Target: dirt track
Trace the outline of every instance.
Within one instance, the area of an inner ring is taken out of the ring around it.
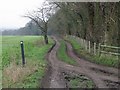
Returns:
[[[110,88],[117,87],[117,89],[120,84],[119,83],[118,73],[118,69],[114,68],[107,67],[95,64],[85,60],[78,58],[77,55],[74,54],[72,46],[67,42],[66,41],[67,50],[67,54],[72,58],[78,63],[78,66],[73,66],[65,63],[59,60],[58,59],[56,54],[60,46],[60,42],[59,44],[60,39],[55,37],[52,38],[54,39],[56,43],[52,50],[48,53],[47,57],[48,63],[48,67],[46,71],[46,74],[43,80],[42,79],[42,84],[41,84],[43,88],[66,88],[68,87],[65,81],[63,74],[63,72],[67,72],[68,71],[82,74],[88,77],[93,80],[94,84],[95,82],[96,87],[101,88]]]

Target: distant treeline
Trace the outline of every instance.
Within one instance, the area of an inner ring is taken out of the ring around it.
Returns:
[[[6,30],[2,31],[2,35],[41,35],[41,31],[34,22],[31,21],[25,25],[26,26],[19,29],[11,30]]]

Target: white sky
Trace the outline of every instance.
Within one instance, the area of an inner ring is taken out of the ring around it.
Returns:
[[[0,29],[5,28],[17,28],[25,26],[25,24],[30,20],[27,18],[21,17],[24,15],[29,11],[31,11],[35,9],[36,9],[41,6],[41,5],[44,0],[0,0]]]

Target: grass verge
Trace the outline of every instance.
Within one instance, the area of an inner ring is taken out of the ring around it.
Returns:
[[[2,51],[2,71],[3,75],[2,80],[2,87],[5,88],[36,88],[40,87],[40,81],[44,75],[45,73],[46,63],[45,56],[50,47],[52,46],[54,42],[50,39],[49,40],[49,44],[47,45],[45,45],[43,40],[42,37],[38,36],[5,36],[4,38],[3,36],[2,46],[3,44]],[[26,63],[25,67],[22,67],[21,60],[21,56],[20,41],[22,40],[24,41],[25,57]]]
[[[69,64],[73,65],[77,65],[76,61],[71,58],[67,55],[65,43],[62,39],[61,44],[58,50],[57,55],[59,59]]]

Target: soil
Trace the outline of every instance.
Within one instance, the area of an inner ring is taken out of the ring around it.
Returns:
[[[57,58],[57,52],[60,46],[60,42],[61,38],[59,37],[52,37],[55,42],[55,44],[48,53],[46,57],[46,58],[48,62],[47,71],[46,69],[46,74],[43,79],[41,83],[41,87],[44,88],[68,88],[68,89],[70,88],[67,81],[66,80],[64,75],[66,75],[62,73],[64,72],[65,73],[71,72],[75,74],[82,75],[83,75],[92,80],[97,88],[118,88],[120,85],[119,80],[120,78],[118,76],[118,69],[116,68],[109,67],[95,64],[95,63],[90,62],[81,58],[80,58],[74,53],[72,45],[70,43],[66,42],[66,49],[67,47],[66,53],[67,53],[69,57],[73,58],[78,64],[77,66],[73,66],[61,61]]]

